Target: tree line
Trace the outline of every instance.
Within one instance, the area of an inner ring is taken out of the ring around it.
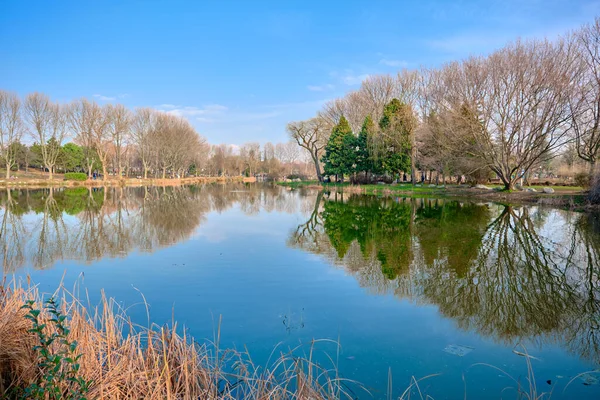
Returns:
[[[241,146],[227,145],[209,145],[185,118],[149,108],[139,108],[132,111],[121,104],[100,105],[93,101],[83,98],[64,105],[53,101],[47,95],[40,93],[31,93],[23,99],[13,92],[0,90],[0,157],[6,171],[6,178],[10,177],[11,170],[34,166],[48,172],[50,180],[58,172],[85,172],[90,179],[97,174],[105,180],[111,174],[119,177],[168,178],[203,175],[208,176],[256,175],[262,173],[270,175],[275,179],[286,175],[304,173],[302,155],[297,146],[289,143],[267,143],[262,147],[257,143],[247,143]],[[24,142],[28,139],[33,142],[29,146]]]
[[[321,180],[326,176],[349,176],[369,181],[369,177],[408,178],[414,184],[435,172],[438,177],[455,176],[459,180],[482,181],[492,178],[500,179],[506,189],[512,189],[519,179],[525,179],[555,158],[574,154],[588,164],[590,177],[595,172],[600,150],[600,17],[593,22],[555,40],[518,40],[486,56],[474,56],[445,64],[438,68],[421,68],[417,70],[402,70],[396,76],[380,75],[368,77],[357,90],[325,104],[315,117],[308,120],[288,123],[287,130],[290,137],[310,154],[316,175]]]

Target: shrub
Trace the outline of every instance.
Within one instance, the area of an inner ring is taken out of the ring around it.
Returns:
[[[70,329],[65,324],[67,317],[61,313],[55,300],[51,297],[45,303],[46,310],[51,317],[48,323],[43,322],[40,317],[42,310],[36,309],[34,300],[28,300],[22,308],[27,311],[25,318],[31,321],[32,327],[29,331],[37,336],[38,342],[32,349],[37,353],[38,367],[41,373],[37,380],[24,389],[24,396],[29,399],[84,399],[92,382],[83,378],[79,374],[80,366],[79,361],[81,354],[76,354],[77,342],[69,340]],[[52,324],[55,329],[46,329]],[[67,384],[67,389],[63,388],[63,384]]]
[[[576,185],[585,188],[589,188],[591,184],[591,177],[588,173],[582,172],[575,175],[574,180],[574,181]]]
[[[303,181],[307,179],[308,178],[304,175],[300,174],[291,174],[287,176],[286,175],[286,179],[294,180],[299,179]]]
[[[68,172],[70,173],[65,173],[64,178],[65,180],[80,181],[86,181],[88,177],[87,178],[87,174],[79,172]]]

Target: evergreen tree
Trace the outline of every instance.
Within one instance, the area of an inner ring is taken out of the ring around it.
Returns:
[[[356,172],[377,173],[376,163],[370,148],[376,132],[376,127],[370,115],[368,115],[364,121],[360,132],[356,140]]]
[[[378,146],[381,164],[385,172],[394,175],[400,172],[411,171],[411,154],[412,146],[411,144],[416,124],[416,119],[410,106],[401,102],[397,99],[393,99],[385,106],[382,118],[380,122],[381,135]]]
[[[83,148],[73,143],[68,143],[63,146],[59,155],[59,163],[64,170],[64,171],[69,172],[74,171],[79,172],[85,170],[85,164]]]
[[[343,175],[352,173],[356,164],[356,139],[346,118],[342,116],[337,124],[333,129],[327,145],[325,147],[325,154],[322,159],[325,174],[330,176],[333,175],[339,176],[343,179]]]

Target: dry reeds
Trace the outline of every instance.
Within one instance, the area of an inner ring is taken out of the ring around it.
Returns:
[[[64,287],[52,295],[60,301],[60,310],[67,318],[64,324],[69,328],[68,339],[77,343],[76,353],[81,354],[79,375],[92,383],[86,398],[93,399],[325,399],[351,398],[356,397],[349,388],[349,382],[338,377],[335,359],[329,358],[332,367],[326,368],[314,361],[316,340],[305,347],[273,352],[273,361],[264,368],[255,365],[247,351],[219,350],[219,333],[213,342],[200,344],[187,335],[178,333],[177,326],[156,326],[142,327],[134,324],[115,301],[104,296],[98,307],[86,307]],[[11,398],[39,379],[42,373],[35,348],[37,337],[30,331],[32,322],[25,318],[26,312],[21,306],[32,299],[35,309],[41,310],[39,318],[50,335],[54,328],[50,321],[51,317],[43,305],[45,297],[34,287],[14,283],[0,287],[0,398]],[[67,394],[73,382],[59,382],[60,390]]]

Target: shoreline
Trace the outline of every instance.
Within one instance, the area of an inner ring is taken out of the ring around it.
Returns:
[[[410,184],[384,185],[371,184],[363,185],[353,185],[348,183],[340,184],[322,184],[312,181],[305,182],[276,182],[280,186],[295,189],[304,188],[341,193],[375,195],[380,196],[428,197],[466,199],[470,200],[485,201],[507,204],[521,204],[549,206],[574,211],[590,211],[599,210],[600,206],[590,204],[587,199],[587,193],[579,188],[560,187],[552,193],[545,193],[541,191],[541,187],[535,186],[537,192],[521,191],[508,192],[492,188],[480,189],[463,185],[451,185],[430,187],[427,185],[414,187]]]
[[[213,183],[252,183],[256,182],[256,177],[248,177],[237,176],[233,177],[197,177],[168,179],[156,178],[140,179],[136,178],[97,180],[78,181],[59,179],[33,179],[29,178],[19,179],[0,179],[0,188],[29,188],[33,189],[40,188],[56,187],[60,188],[65,187],[105,187],[109,186],[126,187],[159,186],[174,186]]]

